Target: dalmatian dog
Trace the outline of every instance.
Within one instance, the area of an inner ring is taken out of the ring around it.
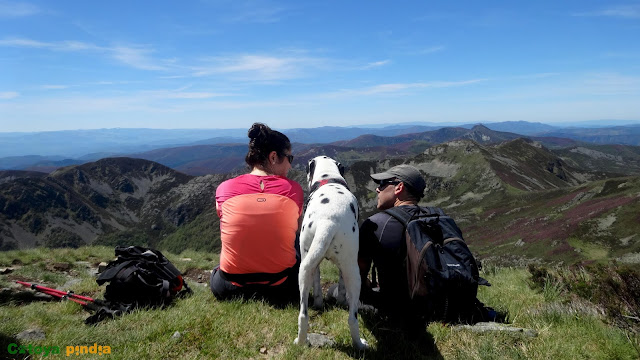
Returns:
[[[339,268],[341,275],[337,299],[339,303],[348,303],[348,322],[353,343],[356,348],[363,349],[367,347],[366,341],[360,337],[357,315],[361,283],[357,259],[359,246],[358,205],[355,196],[350,192],[344,179],[344,166],[327,156],[319,156],[309,161],[307,168],[307,178],[310,191],[309,199],[302,224],[300,238],[301,257],[302,257],[299,273],[300,305],[298,336],[293,343],[300,344],[308,344],[307,334],[309,326],[308,301],[310,288],[313,282],[314,308],[321,308],[323,303],[319,265],[324,258],[330,260]]]

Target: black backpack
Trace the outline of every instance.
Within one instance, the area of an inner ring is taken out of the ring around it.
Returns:
[[[180,272],[160,251],[138,246],[116,246],[115,250],[116,260],[110,262],[105,269],[96,280],[99,285],[109,282],[106,288],[104,296],[105,300],[113,304],[125,304],[129,307],[148,306],[157,306],[168,305],[177,295],[178,297],[192,292],[184,280]]]
[[[418,207],[417,215],[412,215],[398,206],[384,211],[403,224],[405,228],[406,246],[406,265],[409,295],[416,313],[426,317],[429,321],[440,320],[447,322],[472,322],[481,304],[476,298],[479,285],[491,286],[488,282],[479,276],[478,264],[464,241],[460,230],[453,220],[439,208],[427,207]]]

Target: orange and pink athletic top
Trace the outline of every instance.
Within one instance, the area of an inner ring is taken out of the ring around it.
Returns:
[[[298,218],[302,213],[304,197],[302,187],[295,181],[279,176],[262,176],[246,174],[226,181],[219,185],[216,191],[216,207],[220,222],[222,248],[220,256],[220,270],[228,274],[247,274],[262,273],[273,274],[281,272],[295,265],[296,255],[294,244],[298,227]]]

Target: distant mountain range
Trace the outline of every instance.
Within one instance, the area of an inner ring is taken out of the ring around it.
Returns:
[[[427,194],[421,204],[441,207],[456,219],[472,249],[482,258],[499,258],[502,262],[537,261],[589,262],[613,260],[640,263],[640,148],[628,145],[595,145],[570,141],[566,147],[558,147],[558,138],[528,138],[479,125],[471,128],[451,128],[387,137],[364,136],[346,143],[320,144],[295,144],[296,158],[290,177],[305,186],[304,165],[308,159],[320,155],[332,156],[347,165],[346,180],[360,202],[361,219],[375,212],[375,185],[368,175],[397,164],[406,163],[416,166],[428,178]],[[214,250],[219,249],[219,224],[213,209],[213,193],[220,182],[241,171],[246,145],[200,145],[152,151],[143,155],[157,159],[108,158],[80,165],[67,166],[49,174],[21,171],[0,171],[0,249],[23,248],[41,245],[55,247],[88,244],[146,244],[178,252],[186,248]],[[229,168],[230,172],[193,177],[173,168],[208,170],[213,162],[217,168]],[[170,168],[155,161],[174,164]],[[557,148],[545,146],[546,140]]]
[[[228,144],[233,143],[247,144],[246,129],[131,129],[117,128],[115,129],[77,130],[30,133],[0,133],[0,169],[24,169],[41,161],[46,162],[66,160],[67,164],[93,161],[106,157],[141,153],[162,148],[172,148],[186,146]],[[639,145],[640,121],[635,125],[596,127],[562,127],[538,123],[519,121],[484,124],[492,130],[530,136],[560,137],[595,143]],[[324,144],[351,140],[363,135],[390,137],[401,135],[421,133],[451,127],[435,123],[423,123],[421,124],[392,124],[382,127],[329,127],[286,129],[282,131],[288,135],[292,142],[304,144]],[[470,129],[478,124],[468,124],[454,127]]]
[[[335,157],[346,165],[362,160],[388,158],[406,158],[422,153],[425,148],[448,141],[465,139],[472,140],[480,144],[494,144],[525,137],[524,135],[509,132],[493,130],[483,125],[476,125],[470,128],[449,127],[421,132],[387,136],[373,135],[369,134],[325,144],[321,143],[310,144],[296,143],[292,145],[296,159],[293,166],[303,168],[307,160],[320,153]],[[230,144],[194,145],[164,148],[138,153],[125,154],[125,156],[154,161],[189,175],[223,174],[245,170],[246,166],[244,159],[247,149],[246,143]],[[526,137],[567,158],[574,158],[573,162],[589,169],[598,168],[611,172],[630,174],[635,173],[639,159],[638,147],[629,145],[598,145],[565,137],[543,136]],[[22,158],[5,158],[6,169],[49,172],[62,167],[81,164],[91,161],[89,158],[81,159],[47,160],[36,155]],[[581,160],[580,153],[591,152],[600,154],[599,161],[589,158]],[[592,129],[592,131],[603,131],[620,132],[618,128]],[[634,127],[628,127],[620,136],[626,136],[634,131]],[[503,127],[510,128],[518,124],[504,123]],[[547,126],[530,125],[535,129],[539,130]],[[616,161],[604,161],[611,158]],[[20,159],[25,159],[21,164]]]

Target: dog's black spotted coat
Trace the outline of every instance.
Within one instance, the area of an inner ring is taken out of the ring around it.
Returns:
[[[344,166],[326,156],[320,156],[309,161],[307,168],[307,177],[310,193],[305,208],[314,210],[304,217],[300,237],[303,258],[302,264],[309,255],[316,259],[321,256],[334,262],[341,268],[347,264],[346,268],[351,275],[347,279],[354,279],[358,282],[358,271],[353,269],[353,263],[357,264],[358,229],[357,225],[358,215],[358,201],[350,191],[344,177]],[[360,348],[365,347],[358,335],[358,329],[357,320],[353,325],[353,320],[357,318],[357,294],[346,296],[356,300],[349,303],[349,323],[353,342]],[[301,293],[301,317],[299,317],[299,336],[297,340],[303,343],[308,330],[307,300],[310,293]],[[301,265],[300,275],[307,279],[310,270]],[[320,244],[327,244],[323,248],[324,255],[317,251],[320,247],[315,246],[316,236]],[[347,292],[354,292],[354,287],[347,284],[353,280],[349,280],[345,282]],[[350,216],[354,216],[355,220],[349,230]],[[309,287],[309,280],[304,280],[304,284]],[[328,238],[327,234],[331,234],[332,238]],[[334,164],[337,169],[333,169]]]

